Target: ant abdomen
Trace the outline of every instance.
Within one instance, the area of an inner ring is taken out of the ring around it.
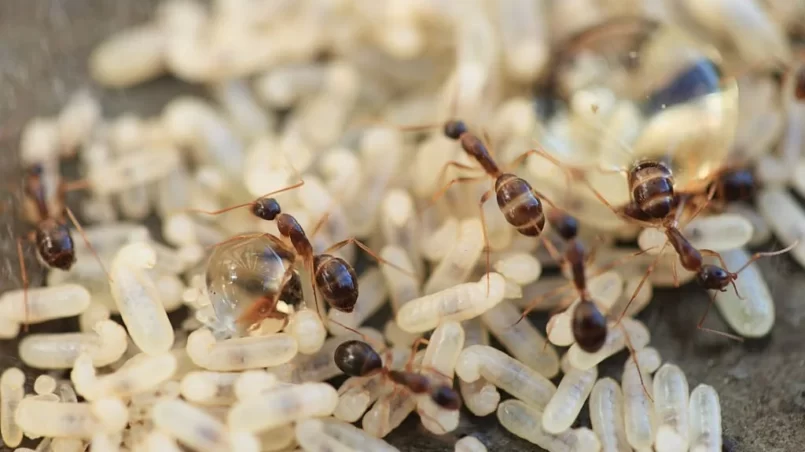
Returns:
[[[529,183],[513,174],[506,173],[497,178],[495,185],[497,203],[507,222],[518,230],[520,234],[531,237],[536,237],[541,234],[545,224],[545,217],[541,200],[537,197]]]
[[[364,342],[356,340],[350,340],[339,345],[336,349],[334,355],[334,361],[338,368],[347,375],[355,377],[367,376],[379,371],[383,368],[382,360],[379,354],[368,344]]]
[[[353,311],[358,297],[358,291],[357,276],[351,266],[347,262],[340,258],[327,254],[315,255],[313,263],[316,285],[319,291],[330,306],[340,311],[348,313]]]
[[[722,174],[719,179],[712,183],[720,185],[716,188],[716,195],[720,200],[728,202],[745,201],[751,200],[756,193],[758,185],[752,170],[748,168],[743,168],[728,171]]]
[[[590,353],[594,353],[603,347],[607,336],[607,326],[606,319],[592,301],[583,299],[578,304],[575,309],[572,320],[572,331],[576,342],[583,351]]]
[[[724,269],[718,266],[709,264],[706,264],[701,266],[700,270],[696,274],[696,278],[699,285],[709,290],[714,290],[725,291],[732,279],[732,275]]]
[[[64,271],[68,271],[76,261],[75,251],[73,239],[66,225],[62,224],[51,218],[47,218],[40,222],[36,229],[36,243],[40,256],[47,265]]]
[[[669,215],[674,205],[674,185],[673,176],[669,168],[661,162],[655,161],[645,161],[636,164],[629,173],[629,186],[634,200],[642,211],[654,219],[662,219]]]

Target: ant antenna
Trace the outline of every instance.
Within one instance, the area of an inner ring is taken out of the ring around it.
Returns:
[[[97,261],[106,275],[109,282],[113,281],[106,267],[94,247],[89,240],[83,228],[76,218],[71,209],[65,205],[64,207],[65,211],[72,222],[80,234],[82,239]]]

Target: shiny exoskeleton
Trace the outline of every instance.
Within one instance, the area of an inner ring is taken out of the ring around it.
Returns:
[[[800,101],[805,100],[805,66],[800,66],[794,73],[794,94],[796,99]]]
[[[707,189],[708,192],[714,189],[714,199],[725,203],[743,201],[749,201],[753,199],[758,189],[758,182],[753,171],[749,168],[736,168],[724,170],[717,175],[716,179],[711,182]]]
[[[76,260],[73,239],[67,225],[53,217],[49,211],[45,188],[42,179],[42,167],[34,164],[29,170],[25,183],[25,194],[31,198],[35,205],[37,215],[35,227],[35,240],[38,253],[42,260],[50,267],[66,271],[70,269]]]
[[[514,174],[502,172],[492,157],[483,141],[475,135],[468,131],[466,124],[459,120],[450,120],[444,126],[444,132],[447,137],[458,141],[464,151],[478,163],[489,176],[495,179],[495,193],[498,206],[507,222],[518,230],[520,234],[531,237],[539,236],[544,228],[545,221],[542,201],[528,182]]]
[[[355,377],[365,377],[381,373],[394,382],[405,387],[415,394],[427,394],[436,405],[447,410],[458,410],[461,406],[460,397],[452,387],[444,384],[436,384],[428,377],[419,373],[387,369],[383,364],[380,355],[367,343],[357,340],[349,340],[339,345],[334,352],[334,360],[338,368],[347,375]]]
[[[673,173],[666,165],[658,161],[649,160],[636,163],[628,173],[628,184],[633,200],[642,212],[654,219],[662,219],[669,215],[675,204]]]

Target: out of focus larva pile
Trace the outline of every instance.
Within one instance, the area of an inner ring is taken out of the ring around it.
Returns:
[[[650,331],[636,316],[651,300],[654,289],[694,280],[697,271],[676,266],[680,256],[667,245],[671,223],[648,229],[617,217],[566,169],[538,155],[517,159],[537,142],[562,162],[588,168],[587,182],[616,205],[638,200],[621,173],[659,146],[675,149],[670,167],[678,192],[691,192],[690,207],[709,206],[697,219],[674,224],[695,248],[720,252],[724,263],[709,255],[706,261],[736,270],[751,258],[744,247],[759,246],[775,234],[805,266],[805,213],[784,187],[789,183],[805,197],[805,160],[801,160],[805,89],[796,75],[775,83],[771,69],[797,70],[785,32],[801,27],[805,12],[758,0],[607,0],[430,0],[214,0],[211,7],[194,0],[164,0],[148,22],[120,32],[98,45],[88,61],[90,75],[103,87],[124,88],[167,75],[210,89],[208,98],[171,98],[158,116],[142,117],[132,112],[109,119],[89,90],[76,93],[56,116],[32,118],[21,133],[20,156],[42,190],[41,204],[59,213],[59,158],[78,158],[86,197],[79,211],[90,247],[73,229],[75,263],[49,273],[46,287],[11,290],[0,295],[0,338],[16,338],[25,325],[78,315],[79,331],[24,335],[18,353],[24,365],[45,372],[29,384],[20,368],[8,368],[0,378],[0,433],[6,446],[18,447],[25,437],[39,441],[36,451],[152,452],[175,451],[394,451],[383,438],[415,412],[426,429],[460,452],[486,451],[485,434],[463,435],[462,415],[493,416],[512,434],[552,452],[721,451],[721,410],[715,388],[700,383],[691,392],[684,372],[650,347]],[[608,58],[567,44],[571,37],[601,30],[624,14],[659,25],[655,41],[677,47],[657,49],[653,40],[642,57],[647,71],[630,73],[638,94],[587,84]],[[774,302],[756,264],[752,264],[734,281],[743,298],[728,290],[714,302],[733,331],[742,337],[764,337],[774,325]],[[755,209],[723,197],[733,187],[708,185],[736,164],[750,165],[762,186]],[[673,98],[701,70],[716,65],[742,76],[708,92],[706,103]],[[702,40],[722,44],[723,61],[687,60],[689,41],[666,39],[695,29]],[[579,263],[588,275],[582,298],[573,286],[572,262],[545,249],[572,250],[577,241],[596,248]],[[329,247],[353,236],[365,241],[381,262],[355,279],[350,267],[364,251],[352,243],[331,251]],[[607,318],[596,350],[576,340],[589,325],[576,314],[590,308]],[[581,223],[572,239],[541,224],[564,207]],[[556,73],[554,92],[539,93],[538,104],[550,97],[561,104],[551,116],[537,114],[532,87]],[[408,133],[394,125],[435,124],[459,117],[470,127],[451,136],[450,127]],[[630,350],[620,382],[598,372],[604,361]],[[340,362],[336,352],[354,341],[366,342],[384,362],[359,354]],[[334,386],[332,380],[360,359],[377,367]],[[520,314],[525,307],[553,312],[545,332]],[[163,243],[139,222],[156,212]],[[554,73],[553,55],[572,54],[570,70]],[[374,328],[365,324],[388,303],[393,313]],[[454,386],[466,410],[439,401]],[[168,314],[183,308],[190,312],[182,325],[171,325]],[[525,179],[540,191],[504,191]],[[577,418],[587,407],[591,425],[578,427]],[[635,243],[632,248],[616,247],[614,241]],[[303,185],[264,197],[300,181]],[[490,346],[490,333],[504,348]],[[665,199],[655,193],[646,205]]]

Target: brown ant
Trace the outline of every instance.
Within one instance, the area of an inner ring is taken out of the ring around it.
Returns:
[[[342,258],[329,254],[343,247],[353,243],[378,262],[395,268],[414,277],[411,273],[385,260],[360,241],[354,238],[345,239],[329,247],[321,253],[314,253],[313,246],[301,225],[292,215],[282,212],[280,203],[271,196],[303,186],[304,180],[264,195],[250,202],[233,206],[216,211],[206,211],[194,209],[191,211],[213,215],[217,215],[242,207],[249,207],[252,214],[262,220],[275,221],[280,235],[291,243],[296,256],[301,258],[310,274],[316,308],[319,313],[318,292],[320,292],[326,303],[334,309],[347,313],[353,312],[359,293],[357,276],[352,266]],[[276,300],[272,298],[266,298],[264,302],[270,306],[255,306],[256,311],[250,310],[250,320],[256,316],[255,312],[273,311]],[[217,245],[236,240],[258,236],[273,237],[270,233],[238,235]]]
[[[387,377],[393,382],[406,388],[414,394],[426,394],[439,407],[446,410],[455,411],[461,409],[461,398],[451,385],[433,383],[429,377],[415,372],[393,370],[384,365],[381,357],[375,349],[367,343],[357,340],[349,340],[339,345],[334,352],[334,360],[339,369],[347,375],[355,377],[368,377],[379,373]]]
[[[33,204],[32,215],[28,219],[33,226],[33,230],[28,234],[28,240],[35,243],[38,256],[46,266],[68,272],[76,261],[76,256],[73,238],[64,218],[65,214],[76,227],[85,243],[99,263],[111,282],[109,275],[101,260],[72,211],[64,202],[65,194],[72,188],[67,184],[60,182],[58,189],[58,200],[63,213],[58,217],[53,215],[49,206],[46,186],[44,182],[44,170],[41,164],[34,164],[26,170],[23,193]],[[24,293],[24,302],[27,318],[27,292],[29,285],[27,271],[23,255],[23,238],[17,237],[17,250]]]
[[[763,257],[775,256],[789,251],[795,247],[797,243],[779,251],[756,253],[736,272],[729,271],[721,255],[713,250],[697,249],[684,237],[679,228],[681,215],[688,197],[675,197],[669,173],[666,177],[665,172],[654,172],[648,177],[643,169],[653,167],[641,162],[632,167],[629,178],[631,191],[649,195],[638,199],[637,196],[625,206],[620,208],[614,207],[594,188],[587,182],[588,187],[601,202],[626,221],[646,227],[664,228],[667,241],[660,250],[656,259],[651,263],[620,316],[618,322],[622,319],[647,279],[653,271],[669,243],[679,255],[679,261],[683,268],[696,274],[697,283],[705,289],[724,292],[731,283],[740,298],[734,282],[740,273],[753,262]],[[748,173],[725,171],[715,176],[708,189],[708,201],[720,191],[725,199],[742,196],[752,179],[746,179]],[[704,314],[697,325],[698,329],[723,335],[741,341],[741,337],[702,327],[703,323],[715,299],[714,292]],[[704,264],[704,256],[712,256],[718,259],[721,265]],[[705,207],[706,203],[699,207],[686,221],[690,222]],[[672,217],[670,209],[665,206],[675,206],[676,212]],[[678,284],[676,273],[674,277]],[[664,180],[659,184],[658,179]]]

